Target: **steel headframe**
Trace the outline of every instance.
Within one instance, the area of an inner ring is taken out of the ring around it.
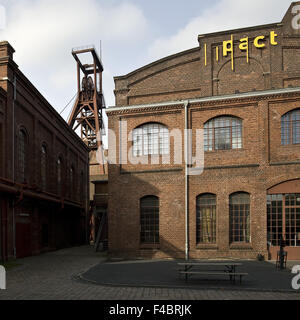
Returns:
[[[102,130],[104,126],[102,114],[102,110],[105,106],[104,98],[102,88],[102,73],[104,69],[101,61],[96,52],[94,46],[84,48],[73,49],[72,54],[77,63],[77,97],[68,122],[69,126],[75,131],[79,127],[81,127],[81,137],[91,150],[95,150],[102,146]],[[90,64],[83,64],[80,59],[80,55],[91,53],[92,63]]]

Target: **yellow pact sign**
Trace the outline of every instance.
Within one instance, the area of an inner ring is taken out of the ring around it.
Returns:
[[[232,70],[234,70],[234,44],[233,35],[231,35],[231,39],[226,41],[223,41],[223,55],[224,57],[228,56],[229,53],[231,53],[231,62]],[[247,63],[249,63],[249,37],[246,37],[239,40],[239,49],[246,52],[246,55]],[[254,46],[259,49],[266,47],[265,39],[266,37],[262,35],[261,36],[257,36],[254,40]],[[276,38],[278,35],[274,32],[276,31],[271,31],[270,34],[270,45],[276,46],[279,42],[276,42]],[[207,66],[207,45],[205,42],[204,46],[205,56],[205,66]],[[219,48],[217,45],[216,50],[216,61],[219,61]]]

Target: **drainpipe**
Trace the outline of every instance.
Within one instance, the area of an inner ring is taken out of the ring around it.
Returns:
[[[189,144],[188,123],[188,109],[189,101],[184,102],[185,114],[185,139],[184,143],[185,147],[185,195],[185,260],[189,260],[189,213],[188,215],[189,209],[189,193],[188,182],[189,182],[188,178],[189,148]]]
[[[13,111],[12,118],[12,123],[13,137],[12,141],[13,157],[12,165],[13,175],[13,180],[15,183],[15,120],[15,110],[16,90],[16,77],[14,73],[13,87],[14,87],[12,113]],[[13,204],[12,208],[13,212],[13,250],[14,258],[16,258],[16,234],[15,215],[15,200],[13,200]]]

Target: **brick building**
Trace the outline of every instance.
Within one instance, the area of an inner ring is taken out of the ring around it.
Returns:
[[[109,250],[112,255],[155,257],[169,257],[214,258],[219,257],[256,258],[259,254],[274,259],[281,239],[285,240],[289,259],[300,259],[300,30],[293,28],[295,21],[293,8],[298,3],[292,3],[281,22],[272,24],[202,35],[198,37],[199,46],[154,62],[124,76],[115,77],[116,106],[108,109],[109,127],[115,134],[109,133],[109,198],[108,202],[109,220]],[[180,155],[184,160],[183,135],[184,129],[193,129],[192,144],[192,156],[196,158],[198,146],[204,148],[204,171],[200,174],[187,174],[192,167],[174,159]],[[174,132],[183,133],[179,143],[174,145]],[[202,139],[196,140],[196,129],[202,129]],[[166,161],[169,155],[171,162]]]
[[[89,149],[23,74],[13,59],[14,50],[8,42],[0,42],[0,49],[0,193],[0,260],[6,260],[15,257],[19,258],[86,242],[86,233],[89,187]]]

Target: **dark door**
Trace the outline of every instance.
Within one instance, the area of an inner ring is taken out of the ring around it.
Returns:
[[[28,223],[16,223],[16,254],[17,258],[21,258],[24,257],[29,256],[32,254],[31,249],[31,233],[30,224]]]

